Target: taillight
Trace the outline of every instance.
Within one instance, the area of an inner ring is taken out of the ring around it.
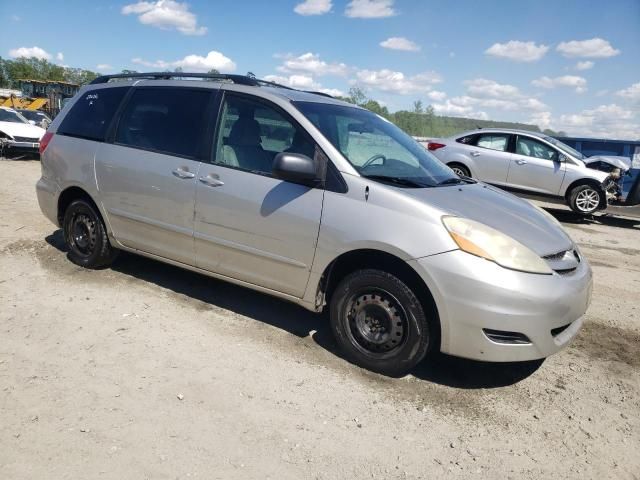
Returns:
[[[433,151],[437,150],[446,146],[447,145],[439,143],[433,142],[429,142],[427,147],[429,151]]]
[[[46,149],[54,134],[50,132],[46,132],[40,140],[39,147],[39,151],[40,155],[42,155]]]

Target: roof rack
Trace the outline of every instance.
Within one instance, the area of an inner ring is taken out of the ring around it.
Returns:
[[[191,73],[180,72],[152,72],[148,73],[128,73],[107,75],[99,76],[90,83],[95,84],[107,83],[113,79],[141,79],[168,80],[174,78],[196,78],[226,81],[230,81],[237,84],[252,86],[258,86],[262,83],[268,83],[270,82],[259,81],[253,78],[242,75],[228,74]]]
[[[236,84],[248,86],[267,86],[289,90],[297,90],[297,89],[283,85],[270,81],[259,79],[249,76],[233,74],[188,73],[182,72],[152,72],[148,73],[125,73],[99,76],[90,83],[97,84],[107,83],[114,79],[138,79],[167,80],[177,78],[186,78],[207,79],[223,81],[229,81]],[[331,98],[335,98],[328,94],[323,92],[311,91],[303,91],[306,93],[315,94]]]

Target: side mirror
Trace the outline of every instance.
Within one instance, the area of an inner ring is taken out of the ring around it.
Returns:
[[[311,186],[315,186],[323,180],[319,173],[318,162],[302,154],[281,152],[275,156],[272,168],[272,173],[275,178],[295,183]]]
[[[567,161],[567,159],[566,155],[562,154],[563,153],[558,153],[556,159],[557,162],[562,163]]]

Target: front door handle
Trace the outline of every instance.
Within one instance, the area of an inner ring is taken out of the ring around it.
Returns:
[[[205,176],[207,177],[199,177],[199,181],[204,184],[210,187],[216,187],[223,186],[224,182],[216,178],[214,178],[210,176]]]
[[[181,167],[178,168],[172,171],[172,174],[177,177],[183,179],[191,179],[195,177],[195,174],[188,171]]]
[[[527,161],[522,159],[517,159],[515,162],[519,165],[523,165],[527,164]]]
[[[470,154],[471,156],[476,157],[481,155],[480,152],[474,151],[473,150]]]

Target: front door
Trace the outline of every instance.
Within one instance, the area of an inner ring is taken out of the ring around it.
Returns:
[[[276,179],[271,176],[271,167],[275,154],[285,151],[313,156],[316,148],[311,138],[283,110],[258,98],[226,92],[211,164],[203,164],[198,175],[196,199],[195,226],[196,263],[198,267],[236,279],[298,297],[304,294],[315,252],[320,223],[324,191]]]
[[[525,135],[518,135],[515,144],[515,150],[509,171],[508,182],[510,187],[547,195],[558,195],[565,175],[565,163],[559,161],[560,159],[559,153],[556,149],[545,143]]]
[[[113,142],[101,144],[96,155],[96,177],[101,199],[115,237],[125,246],[191,265],[195,262],[194,255],[193,228],[197,174],[206,150],[206,113],[212,89],[200,89],[149,87],[141,87],[135,89],[123,110]]]

